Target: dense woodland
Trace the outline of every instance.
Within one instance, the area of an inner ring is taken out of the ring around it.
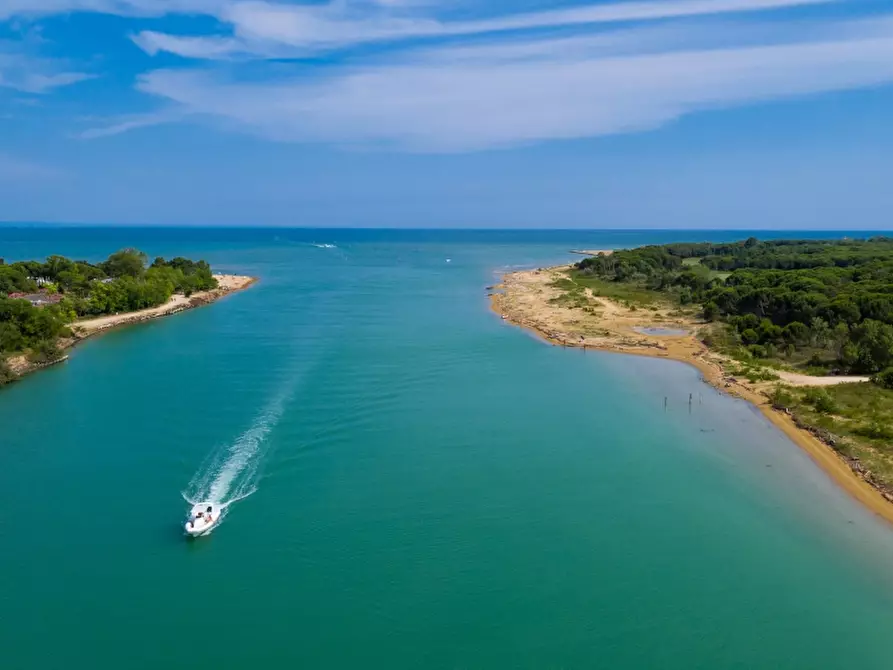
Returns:
[[[893,238],[878,237],[864,240],[783,240],[759,241],[754,238],[727,244],[698,243],[649,246],[585,259],[576,265],[579,273],[615,282],[629,282],[671,294],[682,304],[699,304],[708,320],[725,322],[731,343],[755,358],[787,358],[808,351],[811,365],[842,373],[875,374],[878,382],[893,381],[893,302]]]
[[[0,385],[11,376],[2,359],[7,354],[27,351],[36,362],[51,360],[58,355],[56,340],[68,334],[67,324],[78,318],[138,310],[163,304],[175,293],[191,294],[196,291],[212,289],[218,285],[207,262],[178,258],[168,261],[158,256],[150,265],[146,255],[137,249],[124,249],[109,256],[107,260],[97,264],[73,260],[60,256],[50,256],[44,262],[28,261],[6,264],[0,258]],[[35,306],[15,294],[37,294],[58,297],[56,304]]]

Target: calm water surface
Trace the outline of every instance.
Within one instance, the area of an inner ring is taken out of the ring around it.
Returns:
[[[0,255],[8,260],[58,253],[96,260],[123,246],[138,246],[151,255],[206,257],[218,270],[257,274],[260,284],[211,306],[105,335],[78,347],[69,361],[0,392],[0,668],[669,668],[889,668],[893,662],[893,532],[850,500],[749,405],[717,395],[683,364],[548,347],[488,312],[485,288],[502,269],[571,260],[567,251],[695,238],[738,239],[742,233],[410,233],[271,230],[0,229]],[[203,490],[250,496],[232,505],[224,522],[211,536],[189,543],[180,534],[186,492]]]

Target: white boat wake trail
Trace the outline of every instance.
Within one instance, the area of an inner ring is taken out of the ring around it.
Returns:
[[[275,428],[294,389],[294,384],[290,384],[287,389],[277,395],[256,418],[250,427],[230,445],[223,445],[210,453],[182,493],[185,500],[193,505],[199,502],[211,502],[221,506],[221,522],[232,504],[247,497],[256,491],[262,463],[269,450],[268,435]]]

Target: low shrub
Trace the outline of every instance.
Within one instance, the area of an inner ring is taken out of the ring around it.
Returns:
[[[836,413],[838,409],[834,400],[826,389],[814,387],[808,389],[804,395],[804,401],[814,407],[815,410],[823,414],[831,414]]]
[[[871,379],[872,382],[883,388],[893,390],[893,367],[889,367],[884,370],[873,375]]]
[[[776,385],[776,386],[768,397],[773,407],[777,409],[787,409],[791,407],[795,404],[795,399],[793,394],[788,390],[780,385]]]

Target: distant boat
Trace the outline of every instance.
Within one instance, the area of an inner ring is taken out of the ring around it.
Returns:
[[[447,263],[450,263],[451,261],[450,257],[449,259],[448,257],[446,260]]]

